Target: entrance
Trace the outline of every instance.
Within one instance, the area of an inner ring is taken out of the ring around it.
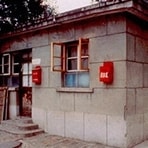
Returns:
[[[30,49],[26,49],[24,50],[7,53],[4,53],[0,54],[0,86],[3,87],[7,87],[8,89],[9,99],[8,104],[9,114],[7,118],[17,115],[22,116],[31,116],[32,100],[32,50]]]
[[[32,52],[30,50],[27,52],[25,52],[22,54],[21,67],[20,80],[21,78],[20,89],[20,115],[22,116],[26,116],[31,117],[32,100]]]

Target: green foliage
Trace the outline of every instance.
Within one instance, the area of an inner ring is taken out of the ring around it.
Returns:
[[[28,24],[32,25],[43,18],[48,17],[48,16],[53,14],[54,12],[54,8],[50,7],[49,5],[43,4],[43,0],[0,0],[0,33],[6,33],[12,31],[13,31],[18,28],[24,26],[28,26]]]

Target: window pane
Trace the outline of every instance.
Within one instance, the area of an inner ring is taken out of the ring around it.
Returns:
[[[2,65],[2,56],[0,56],[0,65]]]
[[[24,88],[26,86],[28,86],[29,81],[28,80],[28,76],[23,76],[23,84]]]
[[[2,66],[0,64],[0,74],[2,74]]]
[[[9,65],[5,65],[4,68],[4,73],[7,74],[9,73]]]
[[[71,46],[69,46],[67,47],[68,53],[68,57],[76,57],[77,55],[77,46],[75,45]]]
[[[19,77],[12,77],[12,86],[19,86]]]
[[[88,58],[82,58],[81,61],[81,69],[88,69]]]
[[[77,68],[77,60],[75,59],[68,59],[68,70],[76,70]]]
[[[28,63],[24,63],[26,64],[23,64],[23,74],[28,74],[29,71],[27,70],[29,70]]]
[[[9,64],[9,55],[5,55],[4,58],[4,64]]]
[[[66,73],[65,76],[65,82],[64,86],[67,87],[76,87],[76,74],[74,73]]]
[[[18,65],[14,65],[14,68],[13,73],[19,73],[20,71],[20,66]]]
[[[78,86],[81,87],[89,87],[89,73],[87,72],[83,73],[79,73],[78,78]]]
[[[32,63],[29,63],[29,74],[32,74]]]
[[[14,54],[14,61],[13,62],[15,63],[19,63],[21,58],[21,55],[20,54],[16,54],[15,56]]]
[[[32,87],[32,75],[29,75],[29,87]]]
[[[84,44],[83,46],[82,44],[81,55],[82,56],[88,56],[88,44]]]

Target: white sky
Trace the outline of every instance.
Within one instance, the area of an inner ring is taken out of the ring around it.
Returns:
[[[91,4],[92,0],[49,0],[50,2],[51,4],[51,2],[55,4],[54,5],[58,6],[57,7],[57,10],[59,13],[67,11],[78,8],[89,5]]]

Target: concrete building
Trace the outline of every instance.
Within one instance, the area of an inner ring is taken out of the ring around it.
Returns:
[[[117,1],[101,2],[97,4],[60,14],[50,18],[47,22],[29,28],[16,31],[16,32],[0,36],[0,50],[1,54],[0,69],[0,79],[1,86],[9,86],[9,98],[10,102],[9,109],[9,117],[13,118],[20,115],[27,116],[32,116],[33,120],[37,123],[47,132],[52,135],[58,135],[76,138],[84,140],[98,142],[107,145],[123,148],[129,148],[147,139],[148,137],[148,8],[147,3],[141,0],[125,0]],[[38,82],[36,75],[40,70],[35,69],[37,65],[41,70],[41,82]],[[32,83],[32,74],[34,78]],[[105,66],[108,61],[109,65]]]

